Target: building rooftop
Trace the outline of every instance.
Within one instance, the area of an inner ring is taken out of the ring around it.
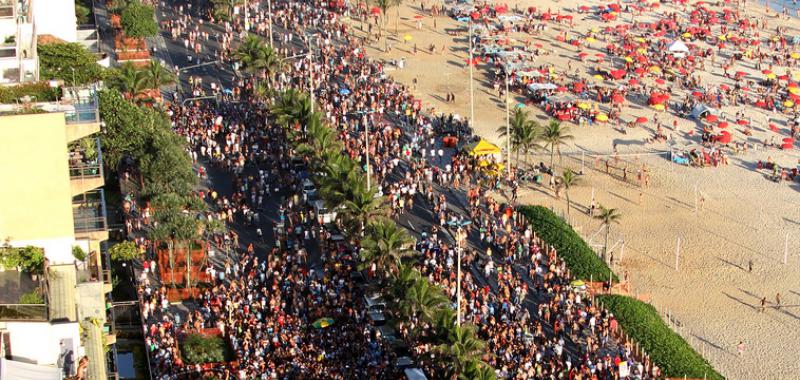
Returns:
[[[64,112],[65,116],[65,120],[66,124],[99,123],[99,103],[96,92],[96,87],[92,86],[85,87],[62,87],[63,94],[61,98],[54,102],[38,102],[35,96],[31,96],[27,95],[20,98],[14,103],[0,104],[0,116],[5,116],[25,114],[50,113]]]

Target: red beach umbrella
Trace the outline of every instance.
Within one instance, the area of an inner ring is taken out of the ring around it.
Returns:
[[[749,121],[748,121],[744,119],[739,119],[741,120],[737,120],[737,124],[743,126],[745,126],[749,124]]]
[[[719,122],[717,125],[718,128],[723,129],[727,128],[729,124],[726,122]]]
[[[715,115],[711,114],[707,114],[706,118],[705,116],[705,121],[711,123],[717,122],[718,121],[718,117]]]
[[[636,119],[636,123],[639,124],[643,124],[648,122],[648,119],[645,117],[639,117]]]
[[[769,125],[769,129],[774,132],[779,132],[779,128],[774,124],[770,123]]]

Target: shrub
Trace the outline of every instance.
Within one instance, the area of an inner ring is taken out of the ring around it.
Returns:
[[[222,338],[217,336],[208,336],[196,333],[193,333],[186,336],[182,346],[182,351],[185,361],[190,364],[217,363],[225,361],[226,357],[226,345]]]
[[[32,101],[53,101],[57,100],[59,93],[59,89],[50,87],[49,83],[45,82],[37,82],[13,86],[0,86],[0,103],[8,104],[15,103],[25,96],[30,96]]]
[[[79,246],[76,245],[72,247],[72,254],[74,258],[81,262],[85,261],[87,257],[87,253]]]
[[[656,310],[653,306],[629,297],[618,295],[601,295],[596,297],[602,305],[612,312],[626,333],[634,340],[639,343],[655,364],[661,368],[663,373],[666,377],[679,378],[685,377],[692,378],[725,379],[708,362],[690,347],[684,339],[670,329],[659,316]]]
[[[124,241],[114,245],[109,249],[109,253],[112,260],[117,261],[127,261],[134,260],[140,257],[139,249],[135,242],[131,241]]]
[[[548,244],[553,246],[558,252],[559,257],[563,259],[574,277],[582,279],[607,280],[610,272],[613,281],[618,281],[618,277],[612,273],[609,267],[598,257],[587,243],[565,222],[550,210],[541,206],[523,206],[518,209],[532,226],[537,235]]]
[[[39,305],[45,303],[43,297],[40,295],[38,290],[34,290],[29,292],[21,294],[19,299],[19,303],[22,304]]]

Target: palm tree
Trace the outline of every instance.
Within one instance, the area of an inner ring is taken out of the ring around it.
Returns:
[[[360,254],[365,267],[370,265],[376,263],[380,272],[395,272],[400,264],[403,258],[411,256],[413,251],[410,246],[412,241],[405,231],[398,227],[394,221],[382,218],[369,224],[367,228],[367,233],[365,238],[362,242]]]
[[[375,0],[375,4],[380,8],[382,12],[382,17],[381,28],[382,30],[384,25],[385,27],[386,19],[386,15],[389,8],[391,7],[394,0]]]
[[[401,303],[401,309],[406,319],[412,319],[417,318],[426,322],[432,322],[434,318],[436,310],[447,304],[448,300],[447,296],[443,293],[442,289],[434,285],[431,285],[427,278],[421,277],[417,277],[412,286],[408,288],[404,299]]]
[[[550,166],[552,170],[554,163],[554,156],[557,151],[560,157],[560,146],[565,145],[569,139],[570,141],[575,137],[569,134],[569,127],[562,127],[560,122],[556,120],[551,120],[547,127],[543,130],[543,140],[546,146],[550,148],[551,158]]]
[[[567,205],[567,215],[569,219],[571,205],[569,191],[572,186],[580,182],[580,179],[575,172],[568,168],[563,171],[561,178],[560,179],[560,186],[564,187],[566,197]]]
[[[398,33],[398,25],[400,17],[400,7],[404,1],[400,0],[391,0],[390,5],[395,7],[396,9],[396,14],[395,31],[395,35],[399,34]]]
[[[404,301],[406,293],[411,286],[416,282],[420,275],[418,270],[415,269],[412,263],[401,263],[396,272],[391,273],[387,294],[388,296],[387,300],[389,304],[389,310],[396,310],[400,309],[400,304]]]
[[[472,360],[467,363],[463,373],[459,376],[459,380],[496,380],[497,376],[495,370],[488,364],[479,360]]]
[[[162,65],[160,61],[152,59],[143,71],[143,77],[149,88],[157,89],[163,86],[175,83],[175,75],[169,71],[166,67]]]
[[[247,37],[233,54],[233,58],[240,63],[243,69],[257,79],[257,75],[265,71],[271,88],[271,80],[273,72],[279,67],[280,60],[274,50],[269,46],[260,38],[254,35],[248,35]]]
[[[126,98],[130,99],[145,92],[148,85],[148,81],[146,76],[143,71],[138,69],[130,62],[125,62],[123,65],[113,71],[110,80],[110,87],[117,89],[126,96]]]
[[[374,188],[367,190],[362,176],[356,176],[356,180],[346,185],[349,193],[343,203],[344,208],[343,213],[346,218],[348,218],[356,224],[356,230],[358,234],[362,235],[369,220],[385,213],[386,208],[382,197],[376,197],[376,192]]]
[[[301,92],[294,89],[290,89],[283,92],[275,99],[275,103],[270,107],[270,111],[275,117],[278,123],[288,128],[307,127],[313,116],[311,110],[311,102],[309,96]],[[321,124],[321,115],[318,115],[319,121]]]
[[[449,364],[452,371],[457,375],[463,374],[471,361],[478,360],[484,352],[485,343],[476,336],[475,327],[471,325],[456,325],[450,330],[446,343],[437,346],[437,350],[450,359]]]
[[[605,227],[605,241],[602,258],[605,263],[607,259],[607,252],[611,227],[611,225],[615,223],[618,224],[621,217],[621,215],[616,208],[607,208],[600,204],[598,208],[599,212],[594,218],[600,220]]]
[[[541,138],[541,127],[534,121],[529,119],[529,112],[522,109],[517,108],[510,119],[509,128],[504,126],[498,127],[497,132],[499,136],[509,138],[508,133],[510,129],[511,149],[516,155],[517,167],[519,167],[520,157],[520,153],[525,153],[526,155],[531,151],[539,148],[538,142]]]

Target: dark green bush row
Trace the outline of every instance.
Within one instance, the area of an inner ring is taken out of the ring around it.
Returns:
[[[691,378],[724,379],[704,358],[692,349],[683,338],[671,330],[660,317],[653,306],[629,297],[618,295],[601,295],[596,298],[606,308],[613,313],[625,332],[635,341],[639,343],[655,364],[660,368],[666,377],[681,378],[686,377]]]
[[[523,206],[518,209],[532,226],[537,235],[550,245],[556,248],[558,254],[566,263],[572,275],[576,278],[587,280],[591,279],[598,280],[607,280],[610,272],[614,281],[618,281],[618,277],[612,273],[608,266],[598,257],[587,243],[565,222],[550,210],[541,206]]]

